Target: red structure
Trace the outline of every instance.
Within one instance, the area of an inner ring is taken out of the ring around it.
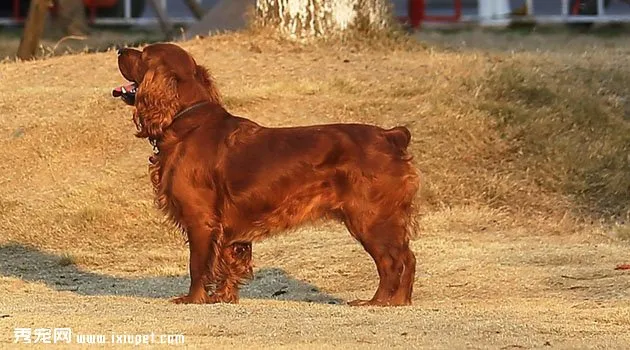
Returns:
[[[13,18],[16,20],[22,20],[21,16],[20,15],[20,0],[13,0]]]
[[[453,0],[454,13],[452,15],[442,16],[437,16],[427,15],[426,10],[426,4],[425,0],[408,0],[408,20],[412,28],[419,28],[423,22],[449,22],[447,23],[457,22],[461,19],[462,13],[462,0]]]
[[[89,15],[89,21],[94,22],[98,15],[98,11],[107,11],[116,13],[118,8],[122,9],[123,3],[124,0],[82,0],[83,3]],[[21,0],[12,0],[12,8],[11,6],[12,13],[11,20],[15,23],[22,23],[24,20],[24,11],[28,6],[28,2]],[[140,6],[137,8],[141,11],[135,11],[140,13],[144,6],[144,0],[133,0],[137,5],[141,2]],[[52,3],[51,11],[54,15],[57,10],[57,1],[53,0]],[[133,17],[139,16],[136,13]]]

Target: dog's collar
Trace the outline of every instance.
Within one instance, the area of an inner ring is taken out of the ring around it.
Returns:
[[[177,113],[173,116],[173,120],[189,112],[209,103],[209,101],[202,101],[188,107]],[[150,138],[149,137],[149,141],[153,148],[153,151],[155,155],[159,154],[158,141],[158,139]]]
[[[173,120],[187,113],[200,107],[209,103],[209,101],[202,101],[195,104],[184,109],[173,116]]]

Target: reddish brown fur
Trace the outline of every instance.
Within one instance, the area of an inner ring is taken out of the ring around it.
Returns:
[[[412,206],[419,184],[417,173],[406,150],[411,138],[409,131],[402,126],[387,130],[375,126],[358,124],[339,124],[282,128],[267,128],[247,119],[231,115],[222,106],[219,94],[209,74],[186,51],[173,44],[153,44],[142,50],[123,49],[117,62],[124,77],[139,84],[135,102],[134,120],[138,128],[138,137],[148,138],[155,143],[158,153],[151,157],[150,171],[159,206],[187,235],[189,243],[191,284],[188,294],[173,300],[178,303],[238,302],[238,286],[251,276],[251,243],[296,226],[319,219],[335,219],[344,222],[353,237],[359,241],[375,261],[380,279],[379,287],[371,300],[356,300],[350,305],[409,305],[411,300],[416,260],[409,246]]]

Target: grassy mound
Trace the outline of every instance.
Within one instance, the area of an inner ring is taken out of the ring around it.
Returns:
[[[497,120],[497,128],[501,133],[501,137],[511,143],[514,164],[513,173],[528,177],[547,191],[564,196],[571,200],[572,208],[597,214],[619,215],[628,211],[630,203],[630,108],[628,81],[630,77],[630,71],[621,67],[611,57],[593,56],[582,58],[567,56],[541,58],[524,54],[500,63],[488,72],[485,83],[487,87],[479,107]],[[551,203],[548,210],[552,210],[555,206]]]
[[[422,210],[429,218],[424,221],[425,231],[458,228],[474,230],[536,222],[558,223],[578,219],[628,214],[630,123],[626,117],[629,69],[618,64],[623,53],[613,48],[585,54],[572,54],[491,52],[472,49],[438,49],[416,44],[371,46],[360,43],[343,45],[289,43],[258,36],[236,34],[186,42],[181,44],[214,72],[230,111],[271,126],[343,122],[375,123],[384,127],[407,125],[413,133],[411,149],[423,175]],[[0,66],[2,80],[20,83],[1,85],[4,118],[0,123],[0,166],[2,191],[0,195],[0,228],[9,238],[55,247],[70,237],[87,245],[170,240],[154,232],[162,227],[160,215],[153,208],[145,161],[151,151],[148,143],[134,138],[129,108],[110,96],[110,89],[122,81],[116,66],[115,52],[69,55],[30,62],[6,62]],[[93,236],[116,238],[94,242]]]

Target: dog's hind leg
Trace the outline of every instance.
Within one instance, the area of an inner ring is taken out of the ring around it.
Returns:
[[[374,296],[369,300],[356,300],[348,303],[353,306],[372,305],[391,306],[410,305],[415,273],[416,258],[409,247],[407,228],[391,218],[383,220],[377,218],[371,223],[367,225],[362,225],[351,215],[347,215],[346,225],[351,233],[363,246],[373,259],[376,265],[380,281]],[[368,217],[364,214],[359,217]]]

